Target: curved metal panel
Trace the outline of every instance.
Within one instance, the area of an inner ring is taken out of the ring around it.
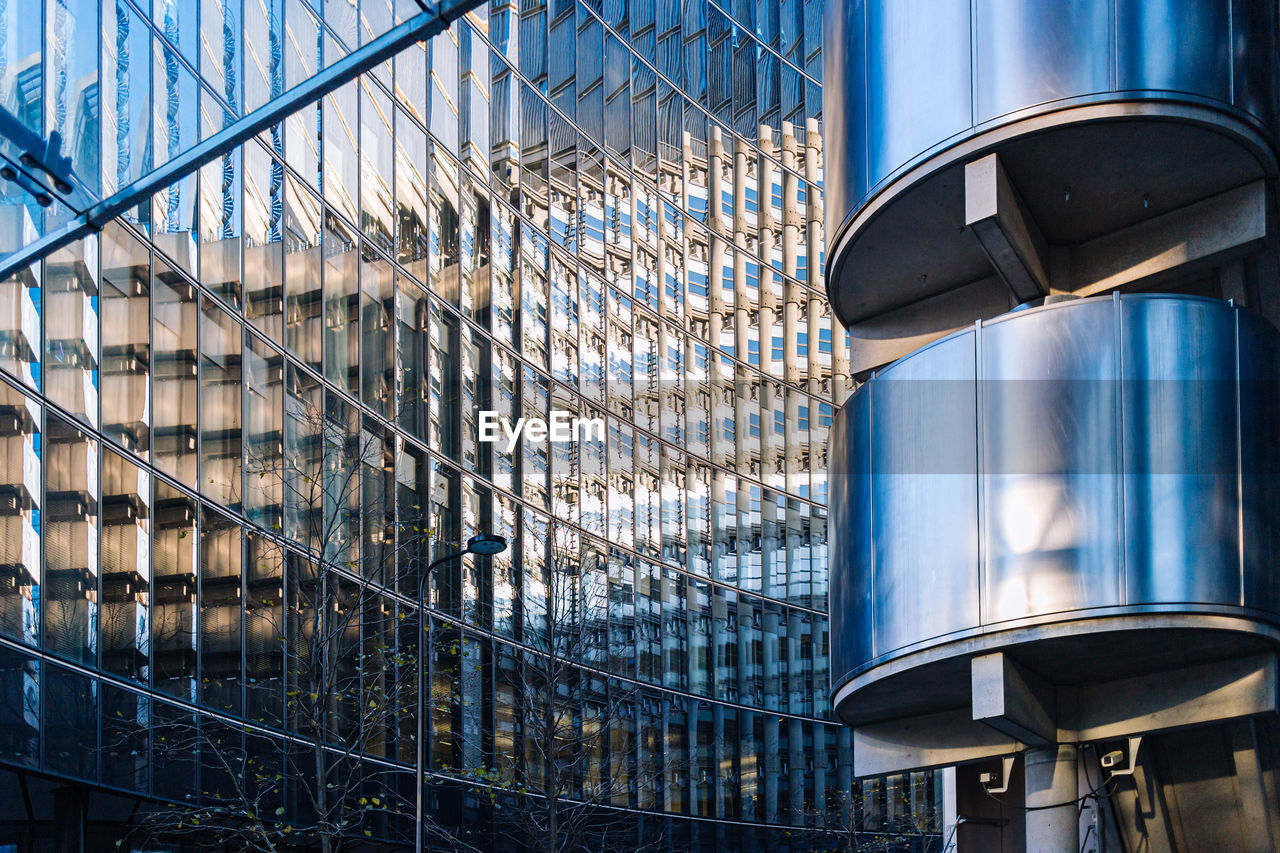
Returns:
[[[974,26],[976,66],[977,121],[981,122],[1042,102],[1109,90],[1110,81],[1110,53],[1109,34],[1110,2],[1106,0],[1082,0],[1070,3],[1039,3],[1022,0],[977,0]]]
[[[1280,614],[1280,583],[1274,570],[1280,549],[1280,334],[1266,322],[1227,303],[1199,297],[1130,295],[1072,301],[1009,315],[940,340],[902,359],[863,384],[840,412],[832,457],[833,601],[835,687],[875,665],[979,631],[1082,618],[1083,614],[1146,612]]]
[[[967,129],[971,123],[970,32],[970,8],[968,0],[868,0],[867,51],[868,70],[867,119],[870,131],[867,160],[872,183],[941,140]]]
[[[1257,117],[1269,128],[1274,128],[1276,123],[1275,109],[1277,84],[1273,61],[1277,47],[1274,39],[1243,35],[1232,40],[1233,102],[1241,109]],[[1235,0],[1232,4],[1232,32],[1240,34],[1273,34],[1277,32],[1277,4],[1272,0]]]
[[[1243,592],[1245,606],[1280,614],[1280,574],[1275,570],[1280,564],[1280,509],[1280,432],[1275,427],[1280,421],[1280,342],[1271,326],[1263,319],[1249,312],[1238,312],[1238,359],[1240,370],[1239,408],[1240,418],[1241,499],[1240,503],[1243,552]]]
[[[1269,0],[1116,0],[1047,3],[1020,0],[838,0],[827,5],[826,100],[825,112],[828,141],[826,200],[830,236],[839,238],[844,223],[887,181],[951,143],[1069,103],[1147,100],[1212,103],[1255,128],[1258,122],[1276,136],[1276,10]]]
[[[1242,603],[1238,537],[1235,311],[1226,303],[1215,300],[1151,297],[1120,299],[1122,348],[1125,535],[1128,603],[1181,602]]]
[[[824,148],[826,152],[824,202],[828,211],[838,211],[840,215],[851,209],[855,202],[865,196],[868,188],[867,167],[867,107],[866,10],[865,0],[826,3],[824,25],[824,79],[829,82],[824,87]]]
[[[1230,0],[1116,0],[1117,85],[1120,90],[1158,90],[1190,93],[1229,102],[1231,87],[1231,33]]]
[[[982,328],[982,399],[981,412],[987,553],[984,593],[986,622],[1001,621],[1063,610],[1120,604],[1116,377],[1114,307],[1108,299],[1073,306],[1012,315]]]
[[[927,638],[969,627],[978,619],[978,565],[974,333],[970,331],[945,339],[927,351],[927,358],[903,360],[885,371],[871,384],[872,537],[874,552],[875,653],[880,654]]]
[[[842,407],[835,417],[829,434],[830,508],[833,523],[829,528],[831,608],[832,672],[833,681],[839,681],[857,665],[874,657],[871,631],[863,628],[873,624],[871,530],[869,466],[870,440],[870,395],[861,395]]]

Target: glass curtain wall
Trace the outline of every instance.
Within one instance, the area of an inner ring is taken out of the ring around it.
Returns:
[[[564,695],[580,733],[600,726],[573,797],[610,778],[608,804],[673,849],[810,849],[854,807],[850,736],[827,709],[826,432],[849,388],[846,350],[822,292],[821,0],[493,0],[424,45],[414,46],[0,286],[0,763],[163,798],[183,789],[143,755],[156,725],[211,708],[269,742],[308,730],[290,709],[285,647],[312,640],[315,621],[285,612],[318,583],[364,608],[342,643],[414,648],[416,565],[483,530],[508,536],[508,553],[449,565],[430,579],[429,767],[443,779],[480,766],[509,779],[544,760],[531,745],[529,675],[571,589],[577,651]],[[0,106],[40,137],[58,132],[80,175],[104,196],[294,84],[418,7],[389,0],[106,0],[0,1]],[[552,410],[605,421],[606,439],[573,445],[479,440],[480,413],[545,418]],[[0,187],[0,250],[10,251],[69,215],[9,183]],[[372,755],[407,772],[413,760],[412,726],[396,724],[368,743]],[[466,794],[466,820],[490,821],[486,798]],[[338,471],[334,448],[355,448],[358,465]],[[138,749],[82,750],[127,736]]]

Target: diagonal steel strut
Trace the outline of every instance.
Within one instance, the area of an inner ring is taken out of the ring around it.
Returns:
[[[216,133],[141,178],[91,206],[56,230],[0,259],[0,281],[85,235],[99,230],[111,219],[226,153],[310,103],[316,102],[330,92],[413,44],[427,39],[443,31],[454,21],[481,4],[485,0],[443,0],[434,4],[424,4],[425,10],[398,25]]]

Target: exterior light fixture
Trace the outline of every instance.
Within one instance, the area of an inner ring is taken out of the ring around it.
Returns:
[[[501,535],[482,533],[471,537],[463,549],[443,555],[430,562],[420,577],[417,593],[418,618],[417,635],[417,668],[415,762],[415,853],[422,853],[425,849],[424,825],[425,811],[424,793],[425,777],[425,726],[426,708],[423,678],[425,670],[425,586],[434,569],[469,553],[481,556],[493,556],[506,550],[508,546],[507,540]]]

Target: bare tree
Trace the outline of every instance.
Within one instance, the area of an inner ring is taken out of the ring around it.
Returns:
[[[805,828],[796,832],[811,851],[839,851],[843,853],[947,853],[949,841],[944,835],[942,808],[928,793],[929,778],[927,774],[913,773],[902,776],[900,785],[885,779],[881,781],[883,797],[875,797],[868,803],[863,786],[856,781],[850,791],[828,791],[828,798],[837,800],[833,809],[808,814]]]
[[[254,539],[241,577],[204,560],[200,576],[198,615],[202,632],[199,698],[213,713],[177,713],[154,721],[155,766],[199,764],[199,789],[145,810],[135,834],[153,838],[181,838],[195,846],[227,845],[254,851],[377,849],[374,838],[404,844],[413,840],[414,778],[396,763],[412,762],[418,640],[416,614],[384,593],[386,587],[413,595],[427,559],[431,525],[420,504],[395,509],[396,443],[378,424],[362,420],[349,405],[311,385],[288,397],[281,439],[258,442],[246,452],[246,510],[267,528]],[[224,691],[224,682],[238,678],[241,645],[250,660],[247,708],[238,711],[236,686]],[[439,824],[427,820],[428,837],[436,848],[471,849]],[[153,637],[159,655],[171,641],[166,632],[186,630],[182,621],[156,619]],[[235,658],[220,672],[215,654],[220,648]],[[200,534],[206,549],[212,545],[208,519]],[[241,527],[227,519],[228,536],[239,537]],[[258,679],[270,681],[264,697],[253,686]],[[289,738],[270,733],[268,727],[288,730]]]
[[[523,559],[524,586],[522,633],[524,649],[517,650],[502,676],[510,682],[520,733],[510,754],[496,756],[489,766],[451,768],[494,803],[494,830],[503,849],[524,849],[546,853],[571,853],[617,849],[645,849],[636,840],[634,814],[620,807],[629,805],[636,777],[634,711],[637,695],[632,684],[602,674],[607,661],[608,584],[603,570],[583,566],[578,534],[568,526],[532,514],[526,516]]]

